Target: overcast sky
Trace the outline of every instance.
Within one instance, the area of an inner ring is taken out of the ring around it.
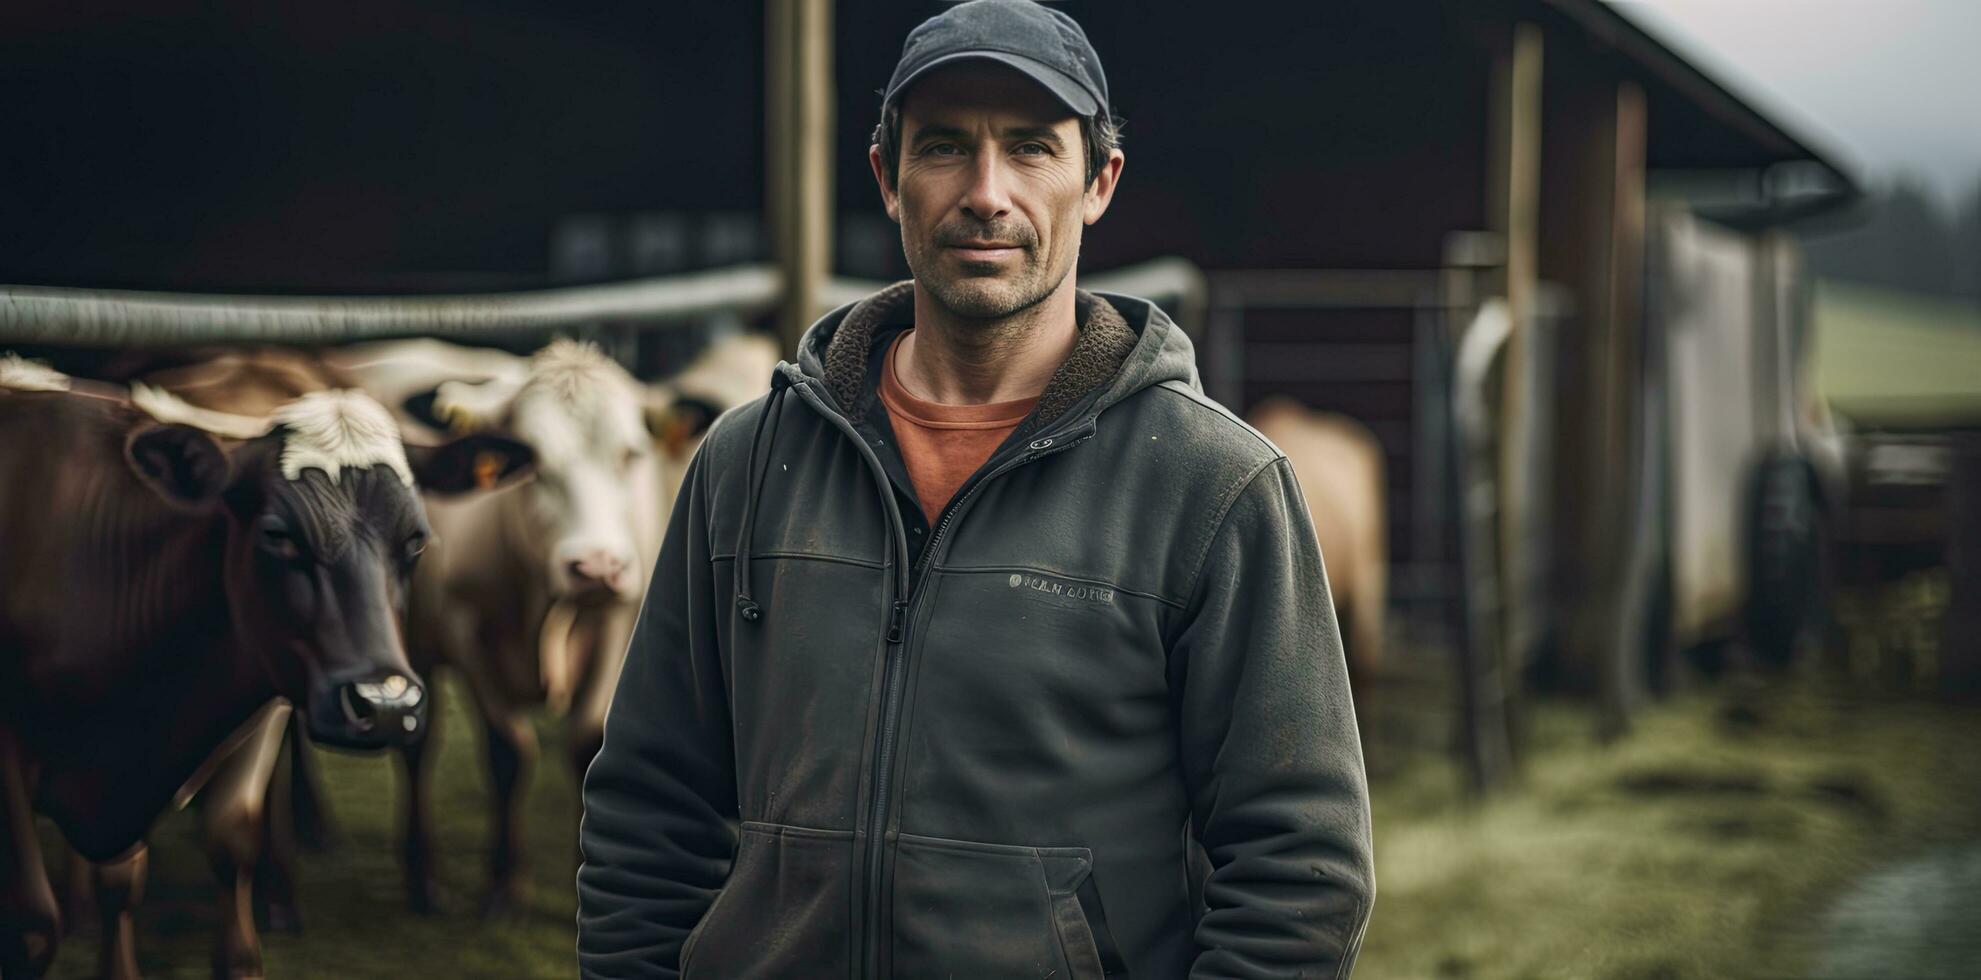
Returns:
[[[1949,203],[1972,196],[1981,184],[1981,0],[1611,0],[1616,6],[1737,93],[1783,121],[1791,132],[1839,158],[1868,184],[1884,184],[1894,173],[1911,172],[1923,178]]]

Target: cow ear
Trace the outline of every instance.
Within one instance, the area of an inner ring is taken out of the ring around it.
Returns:
[[[140,480],[168,501],[183,507],[202,507],[218,499],[231,480],[233,467],[230,459],[211,434],[187,425],[167,424],[146,427],[135,431],[126,442],[126,459]]]
[[[450,428],[449,423],[438,415],[434,405],[437,395],[437,390],[429,389],[407,397],[402,403],[404,413],[426,426],[438,432],[447,432]]]
[[[669,416],[673,405],[678,396],[672,387],[663,383],[648,383],[640,386],[643,420],[651,438],[658,444],[664,440]]]
[[[455,495],[494,489],[517,482],[534,471],[537,456],[529,446],[516,440],[494,434],[475,434],[462,437],[439,446],[407,446],[408,461],[422,490],[441,495]]]
[[[720,412],[715,406],[702,399],[678,393],[659,385],[648,385],[645,403],[645,419],[651,438],[670,458],[681,459],[711,425]]]

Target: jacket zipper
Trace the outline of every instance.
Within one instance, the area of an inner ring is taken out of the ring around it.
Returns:
[[[1035,439],[1031,448],[972,482],[963,495],[947,507],[918,561],[907,598],[895,600],[888,635],[888,659],[883,672],[882,729],[877,744],[872,796],[869,802],[869,847],[864,890],[867,908],[864,942],[868,976],[877,977],[880,959],[881,873],[885,850],[890,781],[900,714],[908,630],[922,587],[948,530],[983,486],[1017,467],[1061,451],[1083,440],[1091,432],[1059,439]]]
[[[884,641],[883,691],[888,692],[897,673],[895,661],[904,649],[910,588],[905,523],[893,498],[892,482],[873,449],[845,417],[827,404],[811,387],[808,378],[790,382],[802,399],[843,433],[865,458],[880,491],[884,511],[898,546],[889,621]],[[869,869],[863,870],[861,888],[863,896],[872,896],[867,901],[868,911],[859,957],[864,966],[862,974],[877,975],[877,927],[874,910],[878,903],[878,876],[871,869],[879,863],[871,858],[882,853],[884,828],[876,829],[870,818],[868,825],[867,844]],[[892,728],[887,712],[887,696],[884,692],[883,725]]]
[[[891,602],[889,622],[885,636],[886,654],[882,680],[881,731],[877,740],[872,794],[868,802],[868,858],[862,885],[867,908],[862,946],[863,974],[878,978],[881,898],[880,874],[885,852],[888,792],[901,705],[901,689],[909,626],[924,579],[947,532],[983,485],[1023,464],[1063,451],[1093,435],[1092,427],[1059,438],[1043,436],[1031,442],[1026,451],[971,482],[966,491],[946,509],[912,574],[905,568],[897,583],[899,590]],[[907,565],[905,524],[893,499],[891,484],[875,452],[844,417],[825,405],[806,380],[792,382],[802,399],[840,428],[861,451],[875,475],[884,499],[884,508],[900,547],[899,563]]]

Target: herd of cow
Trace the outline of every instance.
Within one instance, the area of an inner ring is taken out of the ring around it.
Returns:
[[[713,415],[767,386],[776,352],[767,339],[738,335],[713,342],[696,362],[664,382],[641,383],[592,345],[560,339],[529,357],[420,339],[328,349],[243,348],[170,355],[113,382],[66,377],[36,363],[0,354],[0,905],[0,977],[38,977],[51,965],[67,912],[94,904],[103,924],[102,974],[137,977],[132,908],[143,890],[146,828],[166,809],[195,798],[222,911],[214,967],[222,977],[261,974],[253,888],[272,923],[291,918],[295,867],[266,825],[276,760],[293,734],[298,787],[309,788],[307,741],[402,753],[407,791],[404,863],[410,903],[432,907],[435,867],[426,799],[427,731],[437,720],[426,679],[443,663],[463,680],[486,727],[496,830],[489,912],[513,908],[524,896],[521,789],[538,751],[527,713],[540,706],[567,716],[572,772],[581,773],[601,741],[604,714],[680,475]],[[51,819],[80,858],[58,903],[34,827],[36,813]]]
[[[316,799],[307,743],[398,751],[405,779],[404,876],[411,907],[431,911],[437,891],[428,797],[429,677],[443,663],[465,683],[485,728],[495,839],[487,913],[515,910],[525,898],[522,790],[538,753],[532,710],[566,716],[571,772],[581,775],[601,743],[605,714],[680,476],[713,416],[766,389],[777,352],[768,339],[733,334],[664,382],[641,383],[592,345],[560,339],[529,357],[420,339],[323,349],[235,348],[157,356],[106,381],[66,377],[35,363],[0,354],[0,978],[39,977],[52,962],[65,922],[93,904],[103,926],[101,970],[109,978],[138,976],[132,915],[146,872],[145,831],[164,810],[196,798],[221,912],[213,967],[219,977],[261,975],[256,905],[271,924],[294,923],[294,852],[269,825],[272,792],[293,793],[300,814]],[[1363,426],[1272,399],[1251,420],[1291,456],[1314,518],[1361,702],[1382,644],[1386,531],[1382,448]],[[36,813],[49,817],[76,853],[59,902],[33,825]],[[295,779],[270,785],[287,740]]]

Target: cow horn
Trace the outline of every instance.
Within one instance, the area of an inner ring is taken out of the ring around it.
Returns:
[[[70,378],[40,361],[30,360],[10,351],[0,355],[0,388],[21,391],[66,391],[71,387]]]
[[[555,599],[546,614],[539,633],[539,652],[540,676],[546,695],[547,710],[553,718],[561,717],[568,709],[574,693],[575,681],[575,653],[571,635],[578,616],[578,606],[568,598]]]
[[[274,426],[273,420],[228,413],[194,406],[168,391],[140,382],[133,382],[131,386],[131,401],[133,406],[161,423],[187,425],[221,437],[243,440],[253,439],[271,431]]]

